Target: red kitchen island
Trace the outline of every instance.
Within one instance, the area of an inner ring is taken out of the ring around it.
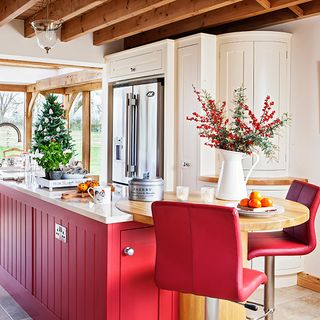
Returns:
[[[99,207],[77,201],[64,201],[54,197],[59,194],[20,184],[0,182],[0,283],[30,315],[33,319],[50,320],[58,319],[81,320],[178,320],[178,297],[176,293],[158,290],[153,281],[155,257],[155,242],[153,226],[133,222],[132,215],[122,212],[115,207],[115,201],[110,204]]]

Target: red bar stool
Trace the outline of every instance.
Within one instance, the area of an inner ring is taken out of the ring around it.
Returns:
[[[268,282],[264,287],[264,302],[265,310],[274,310],[274,292],[275,256],[306,255],[313,251],[316,246],[316,236],[314,224],[316,215],[320,204],[320,188],[315,185],[295,180],[290,187],[286,199],[301,203],[307,206],[310,212],[310,217],[308,221],[303,224],[285,229],[281,231],[273,232],[258,232],[249,233],[248,244],[248,260],[258,257],[265,257],[265,272],[268,277]],[[272,311],[265,319],[269,320],[273,319]]]
[[[220,206],[197,204],[160,201],[152,203],[152,212],[155,226],[156,244],[156,256],[155,279],[156,284],[159,288],[169,290],[238,302],[246,301],[251,294],[262,284],[267,283],[267,278],[264,273],[254,270],[243,268],[241,239],[238,214],[234,208]],[[258,309],[248,305],[250,309]]]

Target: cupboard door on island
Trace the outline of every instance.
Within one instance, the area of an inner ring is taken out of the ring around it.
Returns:
[[[158,311],[159,291],[154,282],[155,253],[156,253],[154,228],[148,227],[139,229],[125,230],[121,232],[121,247],[120,286],[120,320],[141,320],[143,310],[143,319],[154,320],[158,320]],[[125,254],[125,248],[134,250]]]

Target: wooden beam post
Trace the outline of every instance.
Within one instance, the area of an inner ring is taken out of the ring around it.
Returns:
[[[27,92],[25,95],[25,133],[24,146],[24,150],[27,151],[31,148],[32,140],[32,107],[34,107],[29,105],[32,103],[34,103],[35,99],[33,99],[33,93]]]
[[[64,116],[67,121],[67,127],[70,128],[70,112],[73,104],[79,92],[70,92],[72,93],[65,94],[64,97],[64,104],[65,114]]]
[[[82,94],[82,159],[83,167],[89,171],[90,169],[90,151],[91,145],[90,146],[91,139],[91,112],[90,108],[91,102],[90,95],[90,91],[83,91]]]

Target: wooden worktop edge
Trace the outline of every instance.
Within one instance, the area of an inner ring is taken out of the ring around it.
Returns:
[[[275,186],[284,185],[291,185],[291,183],[295,180],[303,181],[308,183],[308,179],[304,178],[288,177],[275,177],[271,178],[263,177],[257,177],[255,178],[249,178],[247,185]],[[216,183],[218,182],[218,176],[199,176],[199,181],[203,182]]]

